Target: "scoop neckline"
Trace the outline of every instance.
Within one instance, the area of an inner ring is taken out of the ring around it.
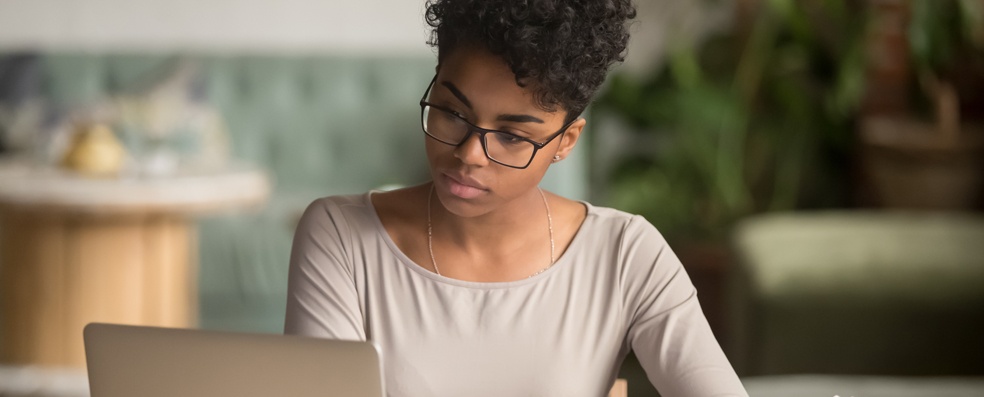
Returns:
[[[567,249],[550,267],[531,277],[518,280],[495,282],[482,282],[461,280],[437,274],[421,266],[409,258],[396,244],[386,230],[371,199],[372,194],[383,191],[377,190],[371,190],[363,195],[363,200],[370,213],[378,233],[390,250],[394,253],[401,264],[417,274],[430,280],[445,284],[475,289],[500,289],[516,287],[536,283],[567,267],[569,260],[581,246],[580,241],[587,225],[596,213],[595,206],[583,200],[576,200],[586,207],[586,215],[571,241]]]

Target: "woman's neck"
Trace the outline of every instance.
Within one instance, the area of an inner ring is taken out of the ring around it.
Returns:
[[[449,212],[434,195],[430,201],[431,225],[436,237],[465,251],[477,253],[482,252],[496,252],[509,251],[514,247],[527,244],[531,240],[546,240],[548,229],[547,210],[544,197],[537,187],[522,195],[487,213],[472,217],[462,217]]]

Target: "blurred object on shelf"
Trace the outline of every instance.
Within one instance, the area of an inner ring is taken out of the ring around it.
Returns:
[[[869,9],[871,13],[869,27],[863,37],[864,45],[870,50],[866,53],[864,65],[865,88],[861,103],[862,111],[866,114],[896,114],[905,112],[908,106],[912,71],[912,67],[908,60],[911,56],[907,33],[911,18],[909,0],[871,0]]]
[[[879,0],[872,3],[872,24],[866,45],[868,49],[866,93],[859,130],[860,137],[858,199],[864,206],[926,210],[976,210],[984,208],[984,93],[984,0],[903,1],[899,0]]]
[[[0,96],[0,148],[11,154],[27,155],[40,165],[61,165],[72,148],[80,124],[98,122],[115,133],[116,137],[129,154],[129,160],[113,171],[130,175],[162,176],[172,174],[183,166],[208,166],[220,168],[231,160],[229,135],[223,115],[203,94],[204,81],[198,63],[185,57],[177,56],[167,58],[155,65],[135,69],[124,77],[113,78],[109,83],[115,89],[82,98],[52,98],[43,96],[43,75],[53,67],[34,55],[0,58],[0,87],[9,90]]]
[[[128,90],[113,97],[109,105],[114,109],[117,124],[135,155],[137,172],[147,175],[166,175],[172,173],[183,164],[207,165],[220,167],[230,160],[229,149],[229,135],[224,120],[219,112],[207,103],[201,92],[200,66],[192,61],[179,58],[166,67],[163,73],[153,73],[143,81]]]
[[[32,149],[37,140],[36,132],[42,129],[46,114],[39,81],[40,69],[40,58],[37,54],[23,53],[15,53],[7,56],[0,56],[0,154],[7,152],[27,151]]]
[[[14,104],[0,102],[0,149],[0,153],[7,151],[13,152],[30,151],[35,144],[37,139],[36,134],[42,127],[46,110],[42,101],[36,99]]]
[[[87,176],[117,176],[123,168],[127,157],[126,151],[111,129],[103,123],[80,123],[76,127],[71,139],[71,143],[62,161],[61,166]]]
[[[864,145],[861,165],[866,179],[872,182],[868,187],[873,195],[873,203],[881,207],[932,210],[970,210],[978,207],[984,191],[984,130],[964,125],[959,134],[948,133],[939,125],[916,119],[896,117],[870,117],[862,121],[861,134]]]

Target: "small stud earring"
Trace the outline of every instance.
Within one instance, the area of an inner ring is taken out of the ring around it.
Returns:
[[[561,160],[561,157],[559,155],[555,155],[552,160],[554,161],[552,162],[557,162]]]

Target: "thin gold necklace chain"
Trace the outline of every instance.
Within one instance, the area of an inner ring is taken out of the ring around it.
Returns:
[[[530,278],[542,273],[552,266],[555,260],[555,247],[552,223],[552,218],[549,205],[542,189],[538,188],[538,190],[545,206],[547,216],[550,241],[550,260],[547,266],[527,277]],[[427,223],[428,247],[431,261],[436,274],[441,275],[433,252],[432,235],[432,219],[431,214],[432,198],[434,190],[433,184],[428,194],[427,209]]]

